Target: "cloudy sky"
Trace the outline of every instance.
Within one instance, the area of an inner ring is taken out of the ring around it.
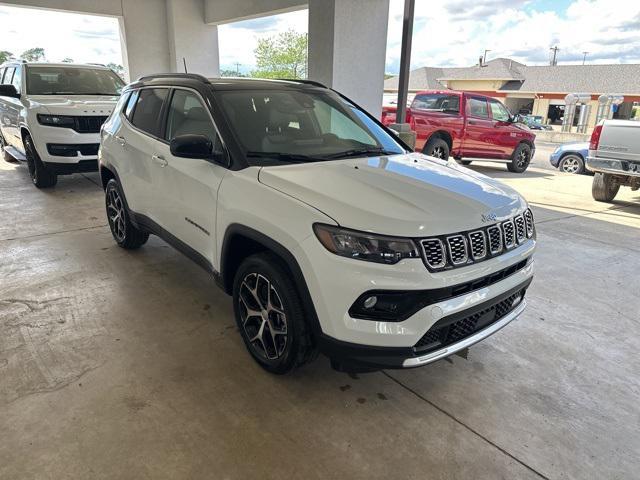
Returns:
[[[544,64],[549,62],[549,46],[559,46],[559,63],[580,63],[586,50],[588,63],[640,63],[640,0],[473,0],[417,0],[413,43],[412,68],[423,66],[466,66],[474,64],[485,49],[490,49],[488,59],[503,55],[528,64]],[[55,61],[68,57],[80,62],[122,63],[117,19],[0,6],[0,50],[8,50],[17,55],[28,48],[38,46],[45,47],[48,60]],[[219,27],[221,68],[246,72],[254,67],[253,51],[258,39],[289,29],[307,32],[307,10]],[[399,63],[403,0],[390,0],[390,8],[387,49],[387,72],[397,73]]]

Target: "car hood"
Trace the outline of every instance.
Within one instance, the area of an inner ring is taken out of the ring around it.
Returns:
[[[108,116],[112,111],[119,97],[117,96],[93,96],[75,95],[71,96],[53,95],[45,96],[29,96],[30,108],[39,108],[44,113],[63,115],[89,115]]]
[[[581,142],[577,143],[574,143],[564,144],[559,147],[560,150],[564,151],[568,150],[575,151],[589,150],[589,143],[587,142]]]
[[[259,177],[260,182],[299,200],[323,212],[341,226],[377,233],[414,237],[452,233],[482,226],[488,218],[491,222],[514,216],[526,207],[526,203],[516,191],[497,181],[459,165],[454,161],[447,162],[416,153],[402,155],[374,157],[260,168]]]

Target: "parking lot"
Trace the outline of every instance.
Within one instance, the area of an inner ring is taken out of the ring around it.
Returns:
[[[473,167],[513,186],[530,201],[537,220],[539,248],[536,258],[536,276],[527,296],[529,305],[521,319],[464,353],[419,369],[352,375],[334,372],[325,357],[287,377],[270,376],[251,360],[235,327],[230,298],[221,293],[202,269],[155,237],[139,251],[128,252],[115,246],[106,222],[97,174],[61,177],[56,189],[33,189],[24,166],[0,162],[0,278],[0,478],[205,478],[225,471],[225,478],[630,478],[636,475],[640,445],[640,376],[640,297],[638,241],[640,233],[640,193],[622,189],[614,205],[596,203],[590,198],[591,177],[560,174],[542,167],[549,155],[539,147],[533,167],[523,175],[508,174],[503,166],[486,164]]]

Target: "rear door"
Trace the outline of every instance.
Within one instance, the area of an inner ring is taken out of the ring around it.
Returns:
[[[157,222],[154,216],[155,191],[153,183],[153,156],[165,141],[161,136],[162,116],[169,93],[169,88],[154,87],[140,89],[132,94],[125,110],[125,120],[115,134],[113,140],[117,144],[113,147],[121,150],[117,167],[129,208],[138,214],[142,214]]]
[[[170,141],[181,135],[194,134],[205,135],[212,141],[215,151],[222,151],[223,147],[207,105],[202,97],[197,91],[186,88],[176,88],[172,93],[167,111],[164,138],[165,142],[157,144],[153,154],[155,159],[153,163],[153,181],[155,189],[154,216],[162,227],[212,263],[215,256],[215,231],[217,204],[217,192],[223,178],[228,171],[225,167],[202,159],[176,157],[171,154]]]
[[[468,157],[485,158],[493,158],[500,156],[501,152],[495,143],[493,136],[493,121],[490,116],[488,103],[486,97],[470,95],[466,97],[466,125],[462,147],[462,156]]]

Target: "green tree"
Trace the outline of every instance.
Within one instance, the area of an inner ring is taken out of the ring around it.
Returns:
[[[220,70],[220,77],[247,77],[247,75],[241,72],[235,70],[229,69],[224,69]]]
[[[12,53],[8,51],[0,51],[0,64],[1,64],[13,58],[14,58]]]
[[[40,47],[36,47],[27,50],[22,53],[21,58],[28,61],[33,62],[44,60],[45,56],[45,50]]]
[[[60,62],[65,63],[74,63],[74,60],[73,59],[69,57],[66,57]]]
[[[107,67],[114,71],[117,74],[122,78],[124,79],[124,68],[122,65],[111,62],[107,64]]]
[[[257,69],[251,72],[251,77],[272,78],[306,78],[307,72],[307,61],[308,41],[306,33],[299,33],[292,30],[289,30],[274,36],[258,40],[258,45],[254,51],[256,61]]]

